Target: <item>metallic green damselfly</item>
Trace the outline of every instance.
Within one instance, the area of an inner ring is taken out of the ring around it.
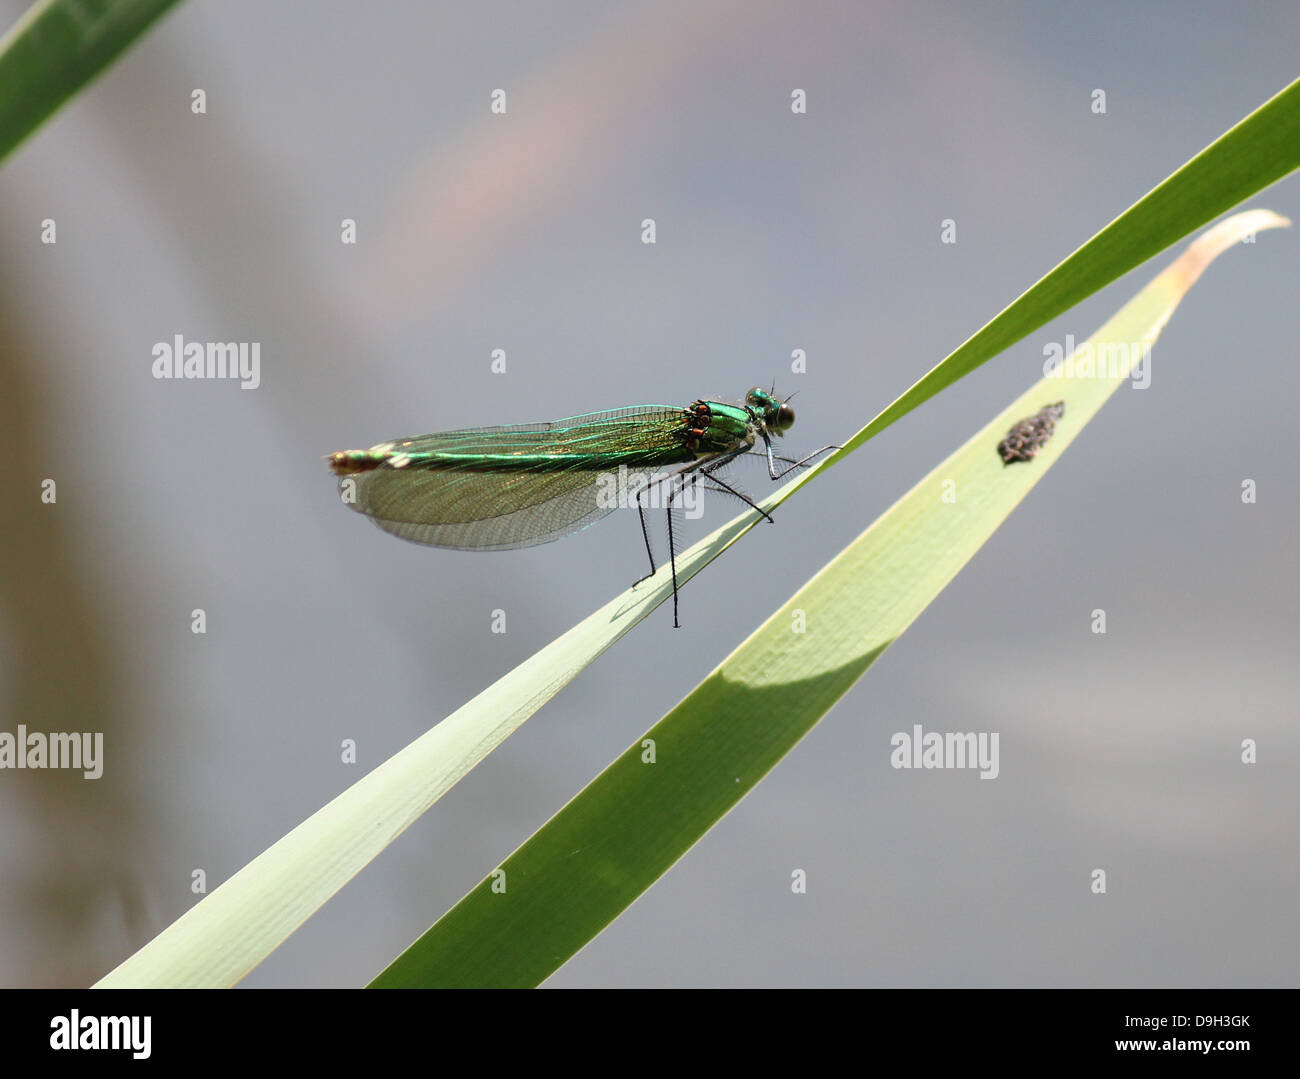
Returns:
[[[329,456],[330,467],[339,478],[341,499],[393,535],[423,545],[464,550],[506,550],[545,543],[583,529],[621,506],[636,504],[653,576],[655,565],[644,514],[649,488],[667,489],[669,544],[674,596],[674,626],[679,625],[672,507],[689,487],[698,485],[732,494],[772,519],[746,496],[716,476],[719,469],[762,443],[770,477],[776,481],[836,446],[828,446],[797,461],[774,455],[772,438],[782,436],[794,424],[794,409],[768,391],[754,387],[741,405],[699,399],[690,406],[646,405],[594,412],[545,423],[461,429],[384,442],[365,450],[340,451]]]

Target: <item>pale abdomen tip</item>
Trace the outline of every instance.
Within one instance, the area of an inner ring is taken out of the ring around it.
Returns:
[[[371,451],[358,450],[336,452],[327,456],[332,472],[336,475],[349,475],[372,470],[378,467],[380,462],[376,460]]]

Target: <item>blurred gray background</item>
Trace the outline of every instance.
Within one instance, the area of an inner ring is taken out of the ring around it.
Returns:
[[[189,907],[195,868],[217,884],[344,788],[643,573],[637,521],[620,514],[565,542],[506,554],[427,550],[392,539],[340,506],[322,454],[464,423],[517,423],[626,404],[737,397],[756,382],[799,393],[792,450],[844,439],[1071,250],[1297,74],[1300,7],[1260,4],[650,4],[184,3],[0,168],[0,416],[7,452],[0,532],[3,729],[103,730],[107,773],[97,783],[44,771],[0,773],[0,984],[73,985],[94,981]],[[1190,295],[1156,346],[1151,389],[1121,391],[956,581],[772,775],[621,918],[550,980],[550,986],[969,986],[1296,985],[1298,956],[1296,438],[1299,234],[1271,233],[1222,257]],[[708,673],[749,631],[911,485],[1040,374],[1045,343],[1085,337],[1173,256],[1166,252],[910,415],[786,505],[684,590],[682,630],[663,607],[539,713],[249,977],[247,986],[362,985]],[[1001,776],[891,770],[889,737],[910,727],[1001,732]],[[262,387],[152,379],[152,346],[179,333],[192,340],[261,342]],[[1289,179],[1248,204],[1300,215],[1300,185]],[[689,541],[736,512],[715,499]],[[764,490],[765,472],[751,463],[733,474],[752,491]],[[339,764],[341,740],[357,740],[360,764]],[[1242,738],[1258,740],[1259,764],[1239,763]],[[1093,868],[1108,870],[1108,895],[1089,894]],[[357,245],[340,244],[341,219],[358,221]],[[658,245],[639,242],[644,217],[658,221]],[[792,869],[808,871],[808,895],[791,895]],[[942,219],[956,219],[957,245],[938,242]],[[488,111],[493,89],[507,90],[507,116]],[[58,481],[57,505],[39,502],[44,477]],[[807,90],[808,114],[790,114],[793,88]],[[1107,610],[1107,635],[1089,632],[1093,608]],[[789,373],[794,348],[807,350],[808,374]],[[1241,504],[1242,479],[1257,481],[1258,504]],[[508,634],[491,633],[492,609],[507,610]],[[506,349],[508,374],[489,372],[494,348]],[[207,611],[208,633],[190,633],[192,609]],[[44,218],[57,221],[57,245],[39,242]],[[193,88],[207,91],[207,115],[190,112]]]

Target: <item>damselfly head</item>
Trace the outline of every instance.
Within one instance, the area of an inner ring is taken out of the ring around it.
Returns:
[[[746,394],[746,405],[758,413],[769,433],[779,436],[783,435],[794,423],[794,409],[786,402],[782,402],[773,393],[756,386]]]

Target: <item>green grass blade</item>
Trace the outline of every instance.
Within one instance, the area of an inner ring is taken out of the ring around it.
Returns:
[[[1097,291],[1238,204],[1300,167],[1300,83],[1298,79],[1230,129],[1076,250],[897,398],[845,444],[845,450],[825,463],[827,467],[949,385]]]
[[[624,910],[715,824],[809,731],[975,554],[1129,374],[1131,363],[1155,340],[1181,299],[1213,258],[1253,231],[1289,223],[1266,210],[1227,219],[1205,234],[1075,352],[1078,357],[1093,349],[1120,360],[1110,378],[1045,378],[1023,394],[905,495],[797,593],[658,724],[608,768],[379,976],[373,986],[531,986],[540,983]],[[1004,467],[995,448],[1012,423],[1060,399],[1066,406],[1054,435],[1033,461]]]
[[[44,0],[32,6],[0,41],[0,162],[48,117],[103,70],[177,0]]]

